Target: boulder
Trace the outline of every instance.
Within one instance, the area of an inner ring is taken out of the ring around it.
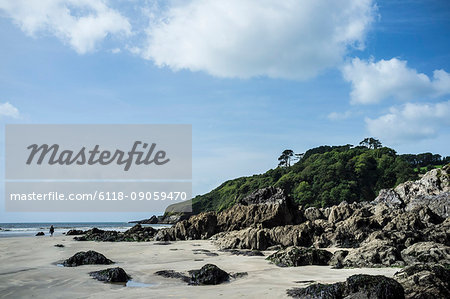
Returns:
[[[43,232],[38,232],[38,234],[37,232],[35,236],[43,236],[46,234]]]
[[[189,283],[193,285],[214,285],[222,283],[229,280],[230,276],[229,274],[221,269],[215,265],[211,264],[205,264],[201,269],[197,270],[193,270],[189,271],[191,277]]]
[[[420,242],[412,245],[400,252],[403,259],[407,264],[422,263],[434,263],[445,264],[450,265],[450,247],[445,245],[433,242]]]
[[[342,263],[344,267],[369,267],[404,266],[399,250],[388,241],[375,239],[369,242],[365,243],[359,248],[352,250],[348,254],[344,259]]]
[[[95,251],[90,250],[86,252],[79,252],[63,262],[63,266],[68,267],[74,267],[82,265],[95,264],[112,264],[113,262],[105,257],[104,255]]]
[[[88,274],[94,278],[100,281],[111,282],[126,282],[132,278],[122,269],[123,268],[117,267],[115,268],[110,268],[98,271],[91,272]]]
[[[417,264],[408,266],[396,273],[395,273],[394,277],[404,288],[406,297],[412,299],[435,298],[450,298],[450,269],[436,264]]]
[[[270,255],[266,259],[274,263],[278,266],[283,267],[294,267],[308,265],[328,265],[329,262],[333,254],[325,250],[317,249],[313,248],[297,247],[293,246],[285,249],[280,250]]]
[[[345,282],[340,282],[333,284],[316,284],[303,288],[296,288],[287,290],[287,294],[292,297],[297,298],[324,299],[322,298],[332,299],[351,298],[386,299],[400,299],[405,298],[403,287],[394,279],[379,275],[372,276],[372,275],[359,274],[350,276]]]

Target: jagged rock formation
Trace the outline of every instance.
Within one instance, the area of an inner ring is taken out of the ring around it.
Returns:
[[[313,248],[297,247],[293,246],[285,249],[280,250],[274,253],[268,257],[266,259],[281,267],[294,267],[308,265],[328,265],[329,262],[333,254],[325,250],[317,249]]]
[[[295,210],[291,202],[279,188],[270,187],[264,189],[258,190],[245,198],[239,203],[229,209],[218,214],[214,212],[207,212],[191,217],[187,220],[180,221],[174,227],[166,229],[161,229],[156,236],[154,240],[164,240],[168,241],[173,240],[206,239],[219,232],[238,230],[244,228],[256,226],[263,228],[269,228],[291,224],[293,224],[296,215],[291,211]]]
[[[157,232],[157,230],[151,227],[143,227],[139,224],[136,225],[124,232],[112,231],[107,231],[96,228],[83,232],[84,235],[79,237],[74,237],[75,240],[80,241],[105,241],[110,242],[133,241],[151,241]]]
[[[360,274],[351,276],[344,282],[340,282],[333,284],[316,284],[303,288],[295,288],[287,291],[288,295],[295,298],[310,299],[318,299],[329,298],[333,299],[346,298],[361,298],[376,299],[380,298],[387,299],[398,299],[405,298],[403,288],[396,280],[378,275],[376,276]]]
[[[372,266],[400,266],[405,264],[402,251],[419,242],[430,242],[432,248],[439,247],[437,243],[449,246],[450,220],[445,212],[445,207],[450,205],[448,172],[450,167],[448,164],[445,168],[429,171],[420,181],[403,183],[394,189],[381,191],[379,196],[371,203],[350,203],[343,202],[336,206],[324,209],[310,208],[304,210],[301,208],[296,211],[297,217],[293,222],[300,224],[271,227],[252,226],[236,231],[223,231],[212,238],[220,248],[232,248],[264,250],[271,246],[280,245],[284,247],[291,246],[300,246],[357,248],[348,254],[342,262],[343,266],[353,267]],[[409,250],[417,250],[417,245]],[[434,206],[430,203],[439,203]]]
[[[436,264],[417,264],[406,267],[395,274],[394,277],[403,287],[405,291],[406,298],[411,299],[434,298],[450,298],[450,269]]]

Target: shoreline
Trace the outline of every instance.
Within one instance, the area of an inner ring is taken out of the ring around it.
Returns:
[[[178,241],[172,242],[168,245],[157,245],[153,242],[114,242],[74,241],[71,236],[56,236],[52,237],[13,237],[0,239],[0,262],[2,266],[0,272],[0,297],[8,297],[21,298],[35,296],[39,298],[50,297],[54,294],[64,294],[64,298],[94,298],[106,296],[110,298],[140,298],[144,296],[162,298],[209,298],[220,295],[226,298],[246,297],[255,298],[287,298],[286,290],[293,287],[305,287],[310,283],[297,283],[301,281],[331,283],[344,280],[354,274],[384,275],[391,278],[398,268],[371,268],[333,269],[329,266],[309,266],[282,268],[272,264],[265,260],[268,254],[274,252],[264,251],[265,257],[254,256],[250,257],[233,255],[228,252],[222,252],[209,240]],[[230,273],[248,272],[248,276],[215,286],[190,286],[178,280],[158,276],[153,273],[162,270],[173,270],[181,272],[199,268],[208,263],[213,263]],[[117,263],[109,266],[101,265],[88,265],[72,268],[60,267],[55,264],[77,253],[78,251],[96,250]],[[117,266],[122,268],[132,277],[132,281],[137,287],[105,283],[94,280],[87,274],[89,272]],[[192,250],[204,249],[218,254],[218,256],[208,256]],[[54,247],[55,244],[64,244],[63,248]]]

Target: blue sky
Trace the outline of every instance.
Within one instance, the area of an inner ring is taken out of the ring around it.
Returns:
[[[374,1],[368,0],[312,1],[252,1],[248,0],[212,1],[154,1],[50,0],[46,1],[0,0],[0,123],[121,123],[189,123],[193,125],[193,194],[204,194],[227,179],[263,172],[276,166],[279,153],[288,147],[299,153],[320,145],[356,144],[366,136],[374,136],[400,153],[432,152],[450,156],[450,4],[444,0],[406,0]],[[21,221],[56,221],[129,220],[149,215],[95,213],[54,215],[5,213],[2,207],[0,211],[0,222]]]

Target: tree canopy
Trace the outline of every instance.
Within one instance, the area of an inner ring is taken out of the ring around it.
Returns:
[[[400,183],[417,178],[417,174],[409,163],[396,154],[395,150],[386,147],[382,147],[374,149],[363,146],[353,147],[349,145],[341,146],[322,146],[306,151],[298,162],[291,166],[283,161],[283,167],[272,169],[262,174],[239,178],[227,181],[209,193],[193,198],[193,212],[213,210],[218,211],[228,208],[250,193],[258,189],[270,186],[282,187],[294,201],[305,206],[328,206],[336,204],[344,200],[348,202],[363,201],[369,201],[374,199],[380,189],[393,187]]]

